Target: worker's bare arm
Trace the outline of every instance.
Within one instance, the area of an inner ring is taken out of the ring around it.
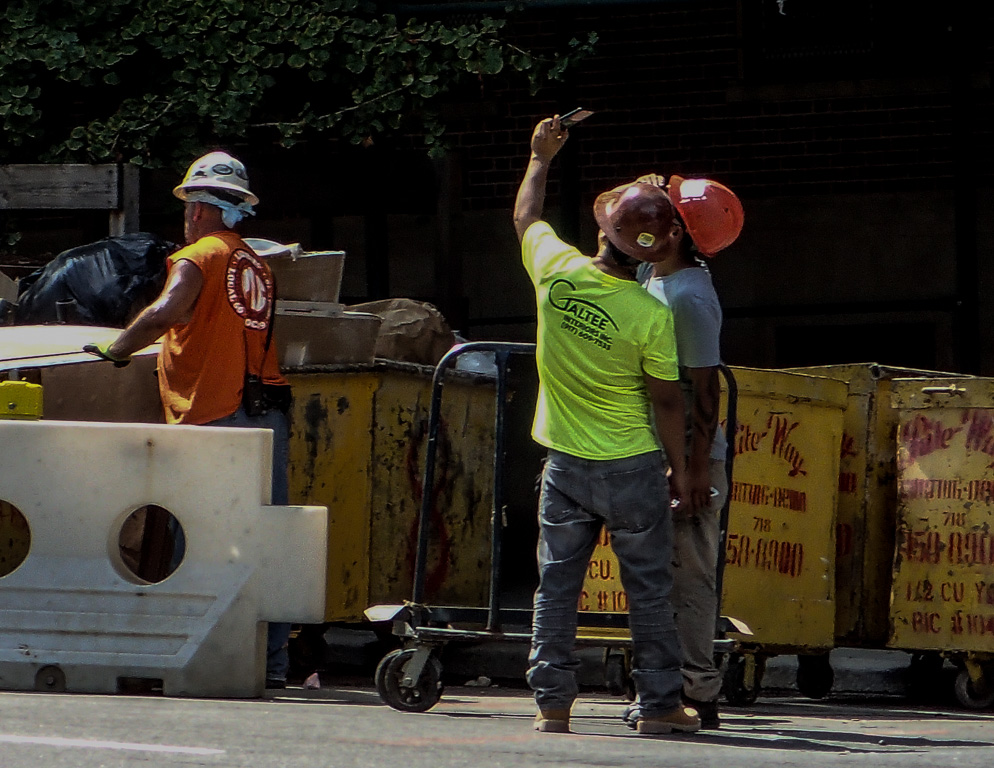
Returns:
[[[110,346],[108,351],[115,357],[124,358],[155,342],[172,326],[188,322],[203,285],[203,277],[199,268],[191,261],[182,258],[172,266],[161,294],[151,305],[141,312]]]

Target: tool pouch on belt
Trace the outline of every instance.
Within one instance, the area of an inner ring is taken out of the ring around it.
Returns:
[[[260,377],[246,372],[244,379],[242,401],[243,408],[247,416],[252,417],[260,416],[266,413],[268,409],[265,402],[264,391],[264,386]]]
[[[278,410],[284,414],[288,414],[292,399],[291,385],[266,384],[256,375],[247,373],[244,380],[242,404],[246,415],[253,417],[262,415],[271,410]]]

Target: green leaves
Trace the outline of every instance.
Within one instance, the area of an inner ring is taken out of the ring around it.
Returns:
[[[287,146],[316,135],[360,144],[379,134],[400,131],[423,135],[426,147],[440,147],[445,127],[436,110],[440,99],[469,85],[479,90],[487,78],[523,76],[533,91],[565,72],[592,49],[594,37],[554,53],[521,50],[504,37],[504,20],[484,17],[468,22],[402,20],[376,11],[376,4],[354,0],[8,0],[0,13],[0,129],[7,140],[0,143],[0,162],[49,160],[85,162],[126,161],[153,166],[171,163],[180,166],[205,147],[254,137]]]

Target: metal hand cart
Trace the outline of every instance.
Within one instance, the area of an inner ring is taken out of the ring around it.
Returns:
[[[507,641],[529,643],[532,635],[527,631],[505,631],[503,627],[531,627],[532,610],[506,608],[501,605],[501,558],[503,515],[503,466],[508,362],[511,355],[535,355],[535,344],[504,342],[472,342],[454,346],[439,362],[433,375],[423,487],[433,488],[444,377],[460,355],[471,353],[493,353],[497,367],[493,499],[491,513],[491,543],[488,606],[480,607],[426,605],[425,592],[432,501],[426,493],[421,502],[412,597],[402,605],[373,605],[364,612],[371,622],[393,621],[393,634],[403,640],[403,647],[387,654],[376,667],[375,682],[381,700],[394,709],[410,712],[426,712],[438,702],[442,693],[442,666],[438,652],[449,642]],[[631,640],[616,631],[627,629],[627,613],[583,613],[584,633],[576,639],[578,646],[614,648],[630,653]],[[734,650],[736,641],[726,638],[726,632],[749,632],[742,623],[719,615],[716,619],[715,654],[725,654]],[[735,435],[735,383],[732,374],[724,365],[720,368],[728,386],[727,432]],[[729,503],[727,498],[720,517],[721,541],[719,551],[723,553],[728,522]],[[730,439],[726,468],[730,479],[735,442]],[[718,557],[718,596],[721,592],[724,557]],[[476,625],[479,629],[454,628]],[[606,630],[603,636],[590,631]]]

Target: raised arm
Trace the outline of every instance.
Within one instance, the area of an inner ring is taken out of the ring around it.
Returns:
[[[535,127],[531,141],[531,157],[516,197],[513,217],[515,229],[520,243],[528,226],[541,219],[542,215],[548,171],[552,160],[568,137],[568,132],[561,129],[558,115],[543,120]]]

